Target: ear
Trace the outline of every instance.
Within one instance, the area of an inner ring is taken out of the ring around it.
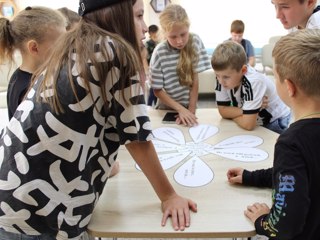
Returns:
[[[243,75],[247,73],[247,65],[243,65],[241,69],[241,71]]]
[[[27,43],[27,48],[29,53],[33,55],[37,55],[39,51],[39,47],[38,43],[34,40],[29,40]]]
[[[314,9],[315,5],[316,7],[317,1],[318,0],[307,0],[307,4],[309,8],[310,6],[310,8]]]
[[[289,97],[294,97],[296,94],[296,89],[297,91],[295,84],[290,80],[289,79],[285,79],[284,82],[284,83],[286,86],[286,87],[288,94]]]

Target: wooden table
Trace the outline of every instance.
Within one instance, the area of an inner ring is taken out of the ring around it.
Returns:
[[[238,127],[233,121],[222,119],[216,109],[198,109],[197,114],[200,124],[211,124],[219,128],[219,132],[205,142],[215,144],[229,137],[245,134],[259,136],[265,141],[258,147],[268,153],[268,159],[258,162],[241,162],[228,159],[212,154],[201,157],[215,173],[213,181],[204,186],[195,188],[182,186],[174,180],[173,175],[178,166],[171,168],[165,172],[178,193],[197,202],[198,206],[198,213],[192,213],[191,226],[184,231],[173,231],[170,219],[165,227],[160,225],[162,214],[159,200],[143,173],[135,169],[135,163],[124,147],[119,150],[118,160],[120,164],[120,173],[114,177],[109,179],[105,189],[96,207],[88,228],[89,233],[96,237],[149,238],[221,238],[250,237],[255,235],[255,229],[253,225],[243,214],[247,206],[255,202],[265,202],[271,205],[271,189],[260,189],[256,188],[230,185],[227,180],[226,173],[229,168],[239,166],[248,169],[268,168],[272,166],[273,150],[278,134],[261,127],[249,132]],[[166,111],[150,109],[150,116],[153,128],[163,127],[161,120]],[[167,124],[168,127],[175,127],[183,131],[186,139],[190,140],[187,127],[180,126],[173,124]]]

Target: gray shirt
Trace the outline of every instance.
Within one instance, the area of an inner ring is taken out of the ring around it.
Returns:
[[[165,41],[159,44],[158,44],[153,53],[150,63],[150,67],[152,83],[152,89],[161,89],[165,90],[168,95],[173,99],[181,104],[185,106],[189,106],[189,87],[180,85],[179,80],[176,69],[180,54],[180,50],[172,48],[167,41]],[[193,33],[193,44],[198,53],[199,59],[198,63],[195,69],[195,72],[199,73],[211,68],[210,61],[203,43],[199,36]]]

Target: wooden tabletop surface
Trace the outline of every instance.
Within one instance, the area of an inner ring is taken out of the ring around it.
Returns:
[[[136,168],[134,161],[125,148],[121,147],[117,158],[120,164],[120,173],[109,179],[94,212],[87,231],[95,237],[143,238],[218,238],[241,237],[250,237],[255,235],[254,225],[243,215],[247,206],[255,202],[265,202],[271,206],[271,189],[261,189],[249,187],[230,185],[227,180],[226,173],[229,168],[239,166],[251,170],[271,167],[272,163],[274,147],[278,134],[259,126],[253,131],[246,131],[238,127],[233,121],[222,119],[216,109],[197,109],[197,115],[200,124],[209,124],[217,127],[219,132],[204,142],[213,145],[236,135],[250,135],[257,136],[263,139],[263,143],[256,147],[268,153],[267,159],[259,162],[244,162],[230,159],[213,154],[209,154],[199,157],[214,171],[214,178],[210,183],[199,187],[186,187],[176,182],[173,176],[175,172],[186,160],[165,171],[170,181],[178,193],[195,201],[198,206],[198,213],[192,213],[191,226],[184,231],[173,231],[170,219],[165,227],[160,226],[162,214],[159,200],[143,173]],[[187,142],[192,140],[189,133],[189,128],[173,124],[162,124],[161,120],[166,111],[156,110],[150,108],[149,113],[153,129],[165,126],[179,129],[183,134]]]

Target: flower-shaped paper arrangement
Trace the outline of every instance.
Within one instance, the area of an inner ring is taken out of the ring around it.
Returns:
[[[193,141],[188,142],[187,143],[183,134],[179,129],[170,127],[163,127],[153,130],[153,133],[156,139],[152,140],[161,163],[164,170],[174,167],[186,159],[188,159],[174,172],[174,179],[181,185],[189,187],[199,187],[210,183],[214,177],[214,172],[200,157],[210,154],[215,154],[230,159],[239,161],[252,162],[261,161],[267,159],[268,153],[255,147],[260,145],[264,142],[260,137],[249,135],[237,135],[226,139],[218,144],[213,145],[203,142],[218,133],[218,128],[211,125],[200,124],[189,129],[189,133]]]

